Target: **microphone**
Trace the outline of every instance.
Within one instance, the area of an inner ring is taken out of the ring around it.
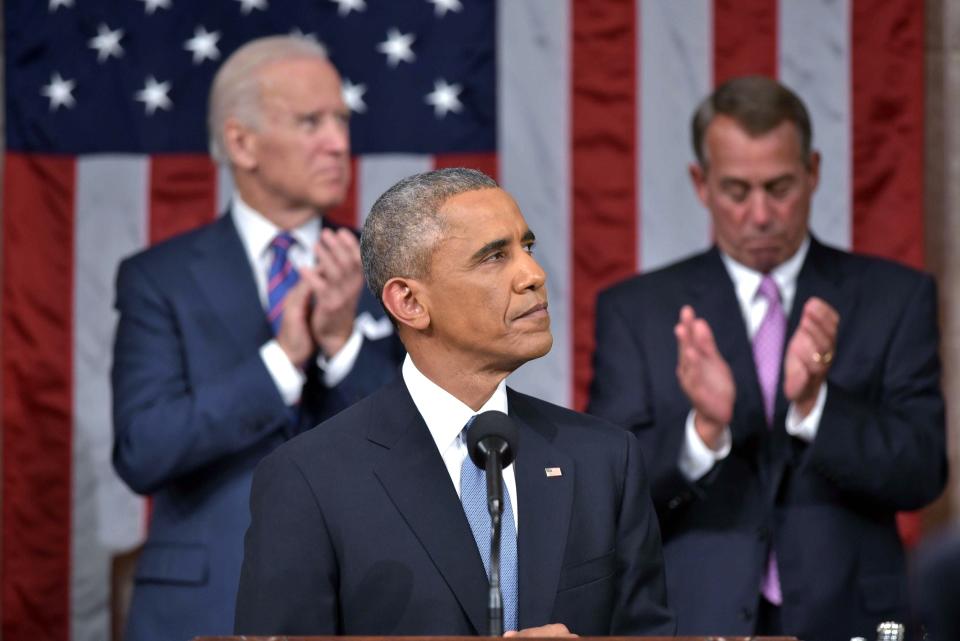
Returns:
[[[469,456],[475,465],[486,472],[487,504],[491,522],[490,569],[488,604],[489,636],[497,637],[503,635],[502,604],[502,597],[500,589],[500,554],[501,520],[503,508],[503,497],[502,469],[514,461],[517,448],[518,436],[517,426],[509,416],[502,412],[491,410],[477,415],[467,432],[467,445]]]

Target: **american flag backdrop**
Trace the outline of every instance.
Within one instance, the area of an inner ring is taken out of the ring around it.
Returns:
[[[0,610],[3,638],[12,641],[107,639],[110,556],[137,544],[146,524],[145,505],[117,480],[110,465],[111,428],[108,374],[114,324],[112,280],[120,257],[215,217],[230,198],[229,177],[206,157],[205,109],[208,85],[218,64],[243,42],[260,35],[297,32],[321,41],[340,70],[351,109],[354,181],[347,204],[331,216],[357,225],[382,190],[404,175],[441,166],[471,165],[491,173],[515,196],[538,239],[537,255],[548,274],[555,345],[549,356],[525,366],[511,378],[517,388],[563,404],[582,408],[590,375],[594,297],[599,287],[708,246],[711,226],[688,183],[689,117],[696,104],[719,81],[745,72],[776,75],[802,95],[813,113],[815,146],[823,152],[822,181],[814,203],[812,227],[821,239],[839,246],[892,257],[918,267],[923,263],[923,0],[111,0],[5,0],[5,132],[2,270],[2,530]]]

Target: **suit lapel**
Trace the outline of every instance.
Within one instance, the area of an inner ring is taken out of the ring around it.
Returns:
[[[800,323],[800,318],[803,314],[803,306],[814,296],[823,299],[840,314],[841,320],[848,317],[855,303],[855,296],[844,292],[842,283],[843,275],[835,253],[811,236],[809,249],[797,279],[797,290],[787,323],[787,336],[784,351]],[[780,383],[777,393],[777,407],[776,412],[778,424],[784,423],[789,405],[783,393],[783,370],[781,366]],[[784,431],[781,439],[779,459],[784,460],[788,457],[789,447],[789,439]],[[841,322],[840,331],[845,325]],[[842,340],[838,334],[838,343]]]
[[[229,214],[222,217],[209,228],[209,233],[198,238],[194,248],[191,271],[199,288],[229,334],[244,348],[261,344],[273,335],[261,304],[248,258],[232,219]]]
[[[519,529],[518,536],[519,619],[521,628],[540,624],[551,619],[567,542],[576,470],[573,461],[552,444],[557,428],[535,414],[530,406],[512,390],[508,390],[510,415],[519,423],[520,435],[515,470],[518,498]],[[562,475],[547,477],[545,468],[559,468]]]
[[[446,468],[426,425],[412,401],[401,378],[385,389],[384,406],[392,409],[382,422],[368,430],[368,440],[388,450],[374,471],[386,491],[450,588],[477,634],[487,631],[487,615],[486,611],[488,580],[460,501]]]
[[[838,311],[841,320],[848,318],[856,299],[843,291],[843,273],[835,252],[812,238],[809,250],[798,278],[796,294],[788,322],[788,338],[792,336],[798,325],[804,304],[812,297],[816,296],[824,300]]]
[[[812,297],[821,298],[837,310],[841,319],[847,318],[855,304],[854,296],[845,294],[842,287],[842,272],[833,252],[811,236],[810,246],[797,280],[797,287],[788,322],[785,350],[798,326],[804,305]],[[773,470],[774,477],[770,489],[775,493],[790,455],[790,439],[784,430],[779,430],[775,456],[777,462]],[[777,425],[783,425],[789,404],[782,390],[783,371],[782,367],[776,407]],[[842,343],[842,337],[838,336],[838,344]],[[844,327],[841,321],[840,331]]]

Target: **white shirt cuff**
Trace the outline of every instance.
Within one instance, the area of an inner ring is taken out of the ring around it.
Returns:
[[[695,426],[695,411],[691,410],[688,414],[685,429],[685,439],[678,464],[680,471],[687,480],[693,482],[698,480],[704,476],[713,468],[715,464],[728,456],[732,448],[732,438],[729,426],[725,426],[721,437],[719,450],[713,450],[706,445],[697,432]]]
[[[809,443],[813,441],[816,437],[825,404],[827,393],[827,385],[824,381],[821,385],[815,405],[809,414],[804,418],[800,418],[797,411],[794,403],[790,403],[786,419],[785,428],[788,434]]]
[[[299,402],[303,386],[305,382],[305,376],[290,360],[277,341],[273,339],[263,345],[260,349],[260,355],[284,402],[287,406],[291,406]]]
[[[323,382],[328,388],[337,386],[349,374],[357,359],[363,343],[363,336],[359,326],[355,323],[351,335],[338,352],[327,360],[321,353],[317,358],[317,363],[323,373]]]

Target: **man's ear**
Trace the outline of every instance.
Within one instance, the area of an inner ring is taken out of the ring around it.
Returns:
[[[819,152],[811,150],[808,163],[808,171],[811,182],[811,191],[815,190],[819,183],[821,160],[821,156]]]
[[[706,169],[698,163],[691,163],[688,167],[688,171],[696,194],[698,198],[705,207],[707,206],[707,191],[706,180],[707,182]]]
[[[382,301],[385,308],[398,323],[416,330],[424,330],[429,326],[430,322],[429,312],[425,303],[424,291],[420,282],[414,279],[409,279],[396,277],[389,280],[384,286],[382,293]]]
[[[242,169],[251,170],[257,166],[257,136],[255,131],[242,123],[234,117],[230,117],[224,123],[222,137],[226,153],[231,164]]]

